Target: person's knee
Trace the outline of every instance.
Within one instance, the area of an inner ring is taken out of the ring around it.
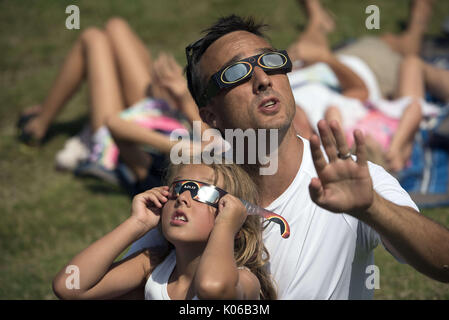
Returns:
[[[111,17],[107,22],[105,26],[105,30],[107,34],[107,35],[111,36],[119,34],[124,30],[128,28],[129,28],[127,21],[120,17]]]
[[[107,39],[104,31],[98,28],[94,27],[90,27],[83,31],[81,35],[81,40],[86,43],[98,43]]]
[[[119,122],[120,120],[119,116],[115,114],[113,114],[106,116],[104,119],[104,124],[112,134],[115,130],[118,120]]]
[[[336,117],[335,116],[340,114],[340,113],[339,109],[335,106],[331,106],[333,105],[329,106],[328,106],[325,112],[325,119],[332,118]]]

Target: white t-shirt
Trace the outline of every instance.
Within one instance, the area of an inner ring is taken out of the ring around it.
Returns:
[[[316,131],[318,131],[316,126],[319,120],[323,119],[326,110],[331,106],[337,107],[342,115],[344,127],[352,127],[368,113],[367,109],[359,99],[351,98],[342,95],[335,89],[339,88],[339,81],[332,69],[326,63],[316,63],[304,68],[296,69],[287,74],[296,104],[300,106],[307,116],[309,122]],[[369,90],[370,100],[377,100],[380,98],[379,91],[375,77],[363,61],[356,57],[342,55],[338,57],[341,62],[346,65],[361,77]]]
[[[263,238],[270,255],[270,262],[269,269],[277,286],[279,299],[369,299],[373,297],[374,289],[368,289],[365,284],[371,273],[367,272],[367,266],[374,265],[373,250],[380,241],[380,237],[373,229],[349,215],[345,214],[334,214],[317,206],[310,198],[308,187],[312,178],[317,176],[312,160],[309,141],[301,138],[304,144],[302,161],[299,171],[290,186],[274,201],[266,208],[284,217],[289,222],[291,234],[289,238],[285,239],[280,236],[279,225],[272,223],[265,229]],[[381,196],[399,205],[403,205],[418,209],[407,193],[399,184],[397,180],[385,171],[382,167],[369,163],[369,169],[374,188]],[[129,251],[128,255],[142,248],[154,245],[160,238],[156,231],[151,231],[148,235],[136,242]]]
[[[367,288],[365,284],[367,279],[372,273],[371,268],[367,271],[367,267],[374,264],[373,249],[380,243],[380,237],[373,229],[348,214],[336,214],[321,208],[312,201],[309,192],[308,187],[312,178],[317,176],[311,155],[309,141],[302,138],[304,145],[302,162],[299,170],[295,178],[288,188],[273,202],[266,208],[281,215],[288,221],[291,231],[291,236],[287,240],[280,237],[278,225],[272,224],[266,229],[264,235],[264,242],[270,254],[270,270],[278,286],[278,295],[280,299],[372,299],[374,291]],[[398,181],[379,166],[369,162],[369,169],[375,191],[383,197],[399,205],[403,205],[418,209],[404,189],[399,185]]]
[[[292,88],[301,86],[305,84],[314,83],[320,83],[332,88],[339,88],[340,84],[338,79],[333,70],[325,63],[321,62],[318,62],[306,67],[293,69],[290,73],[287,74]],[[366,86],[368,91],[368,100],[375,101],[382,98],[379,86],[376,77],[367,64],[362,60],[356,56],[339,54],[337,58],[341,63],[345,65],[355,73],[356,73]]]

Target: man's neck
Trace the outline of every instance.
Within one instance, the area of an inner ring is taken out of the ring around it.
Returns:
[[[285,191],[295,178],[301,164],[304,145],[301,139],[298,138],[292,125],[281,141],[278,150],[278,167],[276,172],[272,175],[260,175],[258,170],[253,172],[249,172],[258,185],[260,194],[260,200],[259,205],[265,207],[272,203],[276,199]]]

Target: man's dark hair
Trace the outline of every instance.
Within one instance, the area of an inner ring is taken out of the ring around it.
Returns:
[[[267,39],[267,36],[261,31],[268,25],[260,23],[256,23],[253,17],[242,18],[233,14],[229,16],[220,18],[216,23],[209,28],[202,31],[202,33],[207,33],[204,37],[198,40],[186,47],[186,56],[187,60],[186,73],[189,91],[197,104],[200,108],[200,98],[204,93],[206,89],[207,83],[204,83],[200,77],[198,63],[204,53],[211,44],[222,36],[235,31],[246,31]]]

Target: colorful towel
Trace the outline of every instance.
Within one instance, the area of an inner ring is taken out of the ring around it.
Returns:
[[[155,130],[168,136],[174,129],[182,129],[186,131],[186,135],[189,135],[188,129],[189,125],[187,119],[178,111],[172,108],[164,101],[151,98],[146,98],[120,113],[120,117],[125,120],[133,122],[149,130]],[[113,170],[117,167],[119,156],[119,150],[114,142],[109,130],[104,126],[97,130],[93,136],[93,146],[89,161],[98,163],[108,170]],[[157,154],[159,151],[147,146],[141,146],[145,151]]]
[[[408,191],[415,203],[421,208],[449,206],[449,134],[445,133],[443,129],[449,125],[449,106],[445,106],[443,114],[436,119],[431,120],[428,127],[420,129],[416,136],[412,154],[410,161],[410,165],[398,174],[398,179],[403,188]]]

